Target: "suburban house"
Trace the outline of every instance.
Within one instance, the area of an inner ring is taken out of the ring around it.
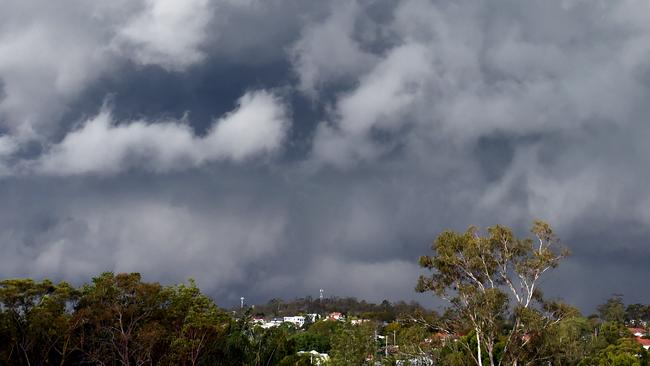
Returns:
[[[332,312],[327,316],[326,320],[339,321],[339,320],[343,321],[345,320],[345,316],[342,313],[338,312]]]
[[[368,319],[352,319],[351,322],[352,325],[359,325],[371,321]]]
[[[650,339],[645,339],[640,337],[636,337],[637,342],[645,349],[648,350],[650,349]]]
[[[266,329],[274,327],[281,325],[284,321],[283,318],[273,318],[272,320],[268,321],[267,321],[261,325],[262,328]]]
[[[305,317],[303,316],[288,316],[283,318],[283,321],[286,322],[293,324],[297,327],[300,328],[304,325],[305,321]]]
[[[631,327],[627,329],[636,337],[640,337],[644,336],[647,332],[644,328],[632,327]]]
[[[650,339],[647,339],[643,338],[648,332],[646,329],[637,327],[629,327],[628,329],[634,336],[636,340],[639,344],[643,346],[643,348],[647,350],[650,349]]]

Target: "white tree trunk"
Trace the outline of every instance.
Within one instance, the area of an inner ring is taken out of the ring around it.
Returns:
[[[482,366],[481,344],[481,340],[480,335],[478,328],[476,328],[477,344],[477,358],[478,366]]]

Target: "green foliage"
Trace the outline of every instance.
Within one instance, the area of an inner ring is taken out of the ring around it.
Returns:
[[[315,323],[308,329],[306,333],[320,339],[321,344],[323,348],[321,350],[315,349],[320,352],[328,352],[331,348],[331,340],[334,336],[345,324],[341,322],[331,321],[320,321]],[[306,349],[298,349],[300,350],[304,350]],[[311,349],[307,349],[308,352]]]
[[[531,344],[539,342],[540,334],[544,333],[554,319],[564,316],[562,307],[545,303],[537,286],[539,279],[547,270],[557,267],[561,259],[568,255],[568,251],[562,248],[549,225],[537,220],[531,228],[534,238],[517,238],[509,228],[498,225],[487,229],[487,235],[482,235],[476,227],[469,227],[465,233],[446,231],[439,235],[432,245],[433,255],[420,257],[419,265],[433,273],[429,276],[421,276],[416,287],[417,292],[430,292],[449,301],[456,315],[457,328],[472,329],[476,335],[474,363],[481,365],[486,352],[489,364],[508,362],[515,364],[526,356],[531,361],[537,357],[537,352],[531,350]],[[503,332],[507,320],[512,321],[508,331]]]
[[[627,329],[622,323],[614,322],[608,322],[600,325],[598,339],[604,347],[610,345],[617,343],[621,339],[626,338],[630,338],[631,336],[630,332]]]
[[[432,313],[415,302],[409,302],[399,301],[392,303],[387,300],[385,300],[378,304],[369,303],[363,300],[359,300],[353,297],[326,297],[322,300],[309,297],[297,298],[290,301],[285,301],[275,298],[270,300],[265,304],[255,306],[255,313],[259,315],[270,316],[274,317],[313,313],[326,314],[333,312],[340,312],[349,316],[354,316],[362,318],[389,322],[401,317],[419,314],[427,314]]]
[[[375,324],[366,323],[358,326],[335,321],[317,321],[305,329],[298,329],[288,324],[264,330],[253,321],[252,307],[236,314],[227,313],[201,292],[194,281],[174,286],[163,286],[157,283],[144,282],[138,273],[118,274],[107,272],[93,278],[91,282],[77,289],[65,283],[55,284],[47,280],[41,282],[25,279],[0,281],[0,365],[78,365],[82,364],[113,365],[308,365],[311,355],[297,355],[298,350],[332,352],[345,364],[360,364],[369,356],[375,356],[376,345],[373,339]],[[385,302],[381,305],[371,305],[383,314],[396,309],[392,304]]]
[[[465,282],[447,292],[464,297],[441,316],[408,304],[384,302],[377,304],[349,301],[348,306],[367,311],[359,315],[365,319],[396,318],[389,323],[371,321],[356,325],[346,322],[320,320],[301,330],[287,324],[265,330],[254,322],[252,307],[236,313],[225,312],[202,293],[194,281],[173,286],[144,282],[138,273],[116,274],[108,272],[93,278],[91,282],[76,288],[64,282],[56,284],[48,280],[13,279],[0,281],[0,365],[222,365],[286,365],[310,365],[310,355],[297,355],[298,351],[316,351],[330,354],[330,365],[396,364],[403,361],[418,359],[441,365],[489,364],[500,359],[502,364],[557,365],[629,365],[648,366],[648,355],[637,343],[623,323],[617,321],[601,323],[598,319],[582,317],[577,310],[563,303],[545,301],[537,290],[532,299],[536,306],[527,307],[509,298],[503,288],[487,286],[482,290]],[[637,304],[624,308],[628,321],[643,319],[646,305]],[[281,314],[287,302],[275,300]],[[526,257],[527,244],[523,244],[520,259]],[[476,351],[480,343],[483,351],[479,359]],[[376,340],[374,334],[385,335],[387,339]],[[466,319],[469,314],[475,317],[473,322]],[[384,355],[387,340],[389,356]],[[491,341],[490,353],[485,347]],[[474,327],[480,325],[480,334]]]
[[[167,307],[167,314],[172,332],[170,336],[170,353],[165,362],[172,364],[188,364],[195,365],[199,363],[207,345],[211,342],[225,338],[227,327],[229,320],[227,314],[220,309],[206,296],[201,293],[194,281],[190,280],[188,285],[183,284],[168,289],[169,303]]]
[[[92,363],[116,357],[122,364],[158,362],[158,350],[165,347],[163,333],[163,323],[164,307],[168,300],[168,295],[158,283],[143,283],[138,273],[121,274],[104,273],[98,277],[94,278],[91,284],[83,286],[82,293],[76,312],[83,324],[80,331],[83,342],[79,347],[85,358]]]
[[[635,304],[631,304],[626,307],[625,312],[625,321],[637,326],[643,324],[643,322],[650,322],[650,305],[646,305],[637,303]]]
[[[593,356],[587,357],[578,365],[583,366],[644,366],[648,365],[647,355],[644,349],[632,339],[628,338],[622,338],[615,343],[609,345]]]
[[[331,347],[330,342],[330,336],[309,331],[299,333],[294,335],[292,339],[295,345],[296,350],[301,351],[309,351],[314,350],[320,353],[328,353]]]
[[[254,347],[253,348],[254,352],[253,365],[276,365],[283,359],[288,356],[292,355],[296,353],[296,348],[292,336],[295,331],[294,327],[285,324],[263,331],[259,327],[257,330],[262,332],[255,339]]]
[[[367,323],[359,325],[353,325],[347,323],[337,330],[337,331],[332,339],[331,360],[333,366],[345,365],[354,366],[366,364],[366,360],[369,356],[374,357],[377,347],[374,337],[374,325]]]
[[[565,318],[549,327],[543,337],[538,337],[529,349],[536,349],[538,358],[550,362],[554,365],[575,365],[581,360],[587,356],[590,350],[593,339],[594,330],[591,323],[585,318],[576,315]]]
[[[280,361],[278,365],[279,366],[312,366],[313,364],[311,360],[309,355],[301,355],[296,354],[288,356],[287,356]]]
[[[144,283],[138,273],[116,275],[107,272],[93,279],[91,283],[76,289],[64,282],[55,284],[48,280],[37,282],[28,279],[0,280],[0,364],[23,365],[41,365],[48,364],[69,365],[85,363],[135,365],[144,364],[199,365],[208,346],[224,338],[230,318],[208,298],[200,293],[193,281],[186,285],[166,288],[156,283]]]
[[[625,306],[622,299],[622,295],[614,295],[603,304],[599,305],[597,309],[600,317],[602,321],[609,322],[613,322],[624,323],[626,316],[626,311]]]
[[[63,362],[70,356],[71,329],[76,323],[68,310],[76,301],[79,293],[64,281],[56,285],[48,280],[37,282],[27,279],[12,279],[0,281],[0,299],[2,314],[0,321],[0,339],[5,346],[0,348],[0,361],[8,364],[21,365],[43,364],[53,362]]]

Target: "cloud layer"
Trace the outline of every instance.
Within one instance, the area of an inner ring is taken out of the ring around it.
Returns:
[[[240,162],[252,157],[275,152],[280,148],[285,138],[289,123],[286,108],[277,97],[267,92],[259,91],[246,93],[238,102],[236,109],[215,121],[205,136],[196,136],[187,121],[135,121],[116,124],[107,108],[75,130],[66,135],[63,140],[49,148],[31,168],[37,172],[55,175],[93,174],[103,175],[119,173],[131,169],[139,169],[160,173],[196,167],[211,161],[228,160]]]
[[[140,270],[151,280],[180,281],[191,275],[226,305],[244,295],[256,301],[278,296],[299,296],[325,288],[329,294],[362,296],[371,300],[411,298],[418,271],[415,261],[441,229],[502,223],[523,234],[533,218],[548,219],[575,255],[543,284],[547,292],[589,309],[612,292],[624,293],[630,301],[650,301],[638,291],[648,273],[642,259],[650,256],[646,240],[650,227],[647,157],[650,153],[650,105],[650,5],[645,1],[592,2],[577,0],[553,0],[544,2],[412,0],[393,1],[195,0],[180,3],[167,0],[122,1],[100,4],[71,0],[58,2],[9,1],[0,5],[0,178],[0,234],[4,251],[0,265],[1,276],[34,275],[78,280],[101,270]],[[597,289],[585,290],[584,282],[600,284]]]

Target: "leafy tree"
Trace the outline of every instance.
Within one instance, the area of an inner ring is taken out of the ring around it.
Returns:
[[[583,359],[588,356],[591,351],[594,338],[593,326],[588,319],[578,316],[573,316],[563,319],[548,329],[547,336],[543,338],[540,347],[540,353],[544,355],[544,359],[550,361],[552,365],[576,365]]]
[[[322,349],[314,349],[320,352],[328,352],[331,348],[331,341],[334,337],[334,335],[346,324],[336,321],[322,320],[313,324],[306,333],[314,336],[322,342],[319,346]]]
[[[466,346],[472,343],[469,336],[464,336],[457,342],[451,342],[442,346],[436,358],[440,361],[438,363],[442,365],[455,366],[463,366],[471,364],[475,362],[475,360],[470,353],[467,352]]]
[[[442,346],[440,341],[434,344],[431,338],[431,330],[429,326],[420,322],[408,321],[401,322],[394,322],[387,325],[384,329],[384,334],[389,337],[389,344],[398,346],[397,353],[392,356],[395,360],[407,360],[416,359],[423,356],[432,357],[436,347]]]
[[[364,365],[368,357],[374,357],[377,349],[376,342],[374,338],[375,327],[370,323],[364,323],[360,325],[353,325],[349,323],[345,323],[341,328],[339,328],[332,339],[331,360],[332,366],[347,365],[351,366]]]
[[[255,327],[253,324],[250,308],[238,320],[232,320],[229,324],[226,339],[222,346],[217,347],[210,352],[219,356],[211,358],[211,364],[219,365],[252,364],[252,358],[254,353],[253,349],[255,333]]]
[[[330,344],[329,337],[325,335],[307,331],[305,332],[297,333],[292,337],[295,347],[297,351],[309,351],[314,350],[320,353],[327,353],[331,347]]]
[[[70,342],[71,338],[69,330],[71,322],[71,316],[67,309],[74,304],[78,293],[64,281],[56,285],[47,279],[39,283],[29,279],[13,279],[0,281],[0,301],[3,312],[0,324],[1,328],[0,333],[4,343],[10,346],[0,351],[0,360],[14,365],[29,365],[46,364],[50,362],[64,362],[71,352]]]
[[[600,317],[603,321],[608,322],[616,322],[623,323],[626,317],[625,306],[623,302],[622,295],[616,294],[611,297],[603,304],[599,305],[597,308]]]
[[[518,239],[510,229],[499,225],[489,228],[483,237],[476,227],[471,227],[464,233],[449,231],[443,232],[432,245],[434,255],[420,257],[420,266],[433,272],[430,277],[420,276],[416,290],[420,292],[430,291],[449,302],[460,316],[476,334],[476,346],[474,350],[474,363],[482,366],[484,351],[490,365],[511,362],[514,366],[527,353],[524,349],[535,334],[542,334],[546,328],[562,316],[560,307],[545,303],[537,287],[540,277],[548,270],[556,267],[561,259],[568,255],[568,251],[560,246],[559,242],[549,225],[537,220],[531,228],[534,238]],[[513,322],[504,336],[503,350],[497,359],[497,347],[506,318]]]
[[[169,358],[175,365],[198,365],[209,342],[214,342],[223,338],[228,325],[228,316],[213,303],[211,299],[202,294],[192,279],[187,286],[182,284],[169,289],[169,303],[166,316],[170,322],[172,332],[170,345],[171,350]]]
[[[283,324],[280,326],[270,328],[264,331],[261,327],[256,328],[256,333],[253,350],[254,354],[253,365],[275,365],[287,356],[295,354],[296,350],[295,344],[291,336],[295,331],[294,327],[288,324]]]
[[[615,344],[611,344],[597,353],[596,355],[586,358],[580,362],[580,366],[644,366],[648,364],[647,355],[643,348],[631,338],[623,338],[618,340]]]
[[[620,339],[629,338],[633,336],[626,327],[622,323],[618,322],[608,322],[604,323],[600,326],[597,339],[602,343],[603,347],[617,343]]]
[[[435,264],[446,264],[445,272],[466,275],[465,282],[458,281],[443,294],[454,301],[441,318],[416,304],[403,302],[372,304],[350,298],[335,299],[327,305],[339,304],[366,319],[396,318],[382,329],[375,323],[353,324],[334,321],[317,321],[306,329],[297,329],[288,325],[267,329],[257,326],[252,317],[252,308],[230,314],[219,309],[210,298],[202,294],[194,282],[172,286],[143,282],[138,273],[124,274],[103,273],[79,289],[64,282],[55,284],[48,280],[15,279],[0,281],[0,365],[218,365],[310,365],[310,355],[297,355],[298,350],[330,353],[332,365],[393,364],[400,360],[433,359],[435,364],[454,365],[505,363],[533,365],[631,365],[648,366],[648,355],[637,343],[620,319],[603,323],[596,317],[583,318],[576,309],[560,303],[544,301],[536,285],[528,307],[521,300],[528,294],[524,286],[519,298],[512,294],[507,281],[487,274],[499,274],[500,255],[507,255],[501,250],[482,251],[502,244],[489,242],[498,231],[489,231],[483,243],[464,243],[456,255],[463,255],[460,261],[447,257]],[[513,237],[515,248],[523,247],[508,269],[512,279],[524,280],[544,258],[528,253],[526,242]],[[385,343],[375,341],[375,329],[389,336],[394,335],[400,350],[385,358],[377,349]],[[646,305],[634,304],[624,309],[628,320],[643,318]],[[290,309],[308,307],[312,300],[308,298],[284,303]],[[483,284],[485,291],[459,267],[457,263],[474,265],[465,268]],[[454,341],[440,334],[445,330],[455,331]],[[487,266],[486,276],[471,271],[483,267],[483,260]],[[619,308],[623,301],[610,301],[607,309]],[[447,278],[437,272],[431,277],[439,282]],[[467,302],[457,299],[465,295]],[[476,323],[483,333],[476,332]],[[477,358],[480,347],[484,351]]]
[[[270,300],[266,304],[256,305],[255,310],[257,315],[276,316],[291,315],[309,313],[318,313],[322,314],[336,311],[341,312],[349,316],[357,316],[366,319],[372,319],[382,321],[392,321],[400,317],[413,316],[417,314],[428,313],[433,313],[423,308],[418,302],[411,302],[407,303],[402,301],[396,303],[392,303],[386,300],[379,304],[369,303],[363,300],[359,300],[353,297],[347,297],[343,298],[335,297],[327,297],[322,300],[318,299],[315,300],[308,296],[304,298],[298,298],[288,301],[275,298]]]
[[[309,355],[301,355],[295,354],[293,355],[287,356],[280,361],[278,365],[279,366],[310,366],[314,365]]]
[[[115,275],[109,271],[93,279],[92,284],[82,287],[82,296],[76,309],[84,324],[81,330],[81,348],[88,362],[100,364],[104,364],[105,360],[116,359],[123,366],[134,364],[149,364],[157,361],[158,355],[155,348],[162,347],[163,338],[160,333],[162,328],[163,306],[167,302],[166,294],[158,283],[142,283],[140,274],[136,273]]]
[[[38,304],[32,308],[28,318],[30,333],[37,339],[39,354],[37,355],[39,363],[46,364],[52,362],[65,363],[75,350],[77,339],[75,332],[81,325],[78,318],[73,316],[72,309],[78,300],[79,292],[65,281],[48,288],[52,292],[43,296]]]
[[[650,321],[650,306],[642,304],[637,303],[635,304],[631,304],[626,307],[625,312],[625,320],[636,326],[637,326],[643,322],[647,322]]]

